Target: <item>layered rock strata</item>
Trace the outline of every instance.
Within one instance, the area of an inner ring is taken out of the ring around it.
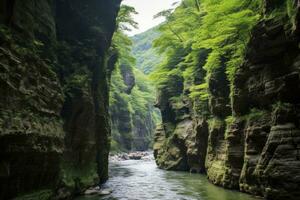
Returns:
[[[119,7],[120,1],[90,0],[84,2],[79,0],[72,1],[56,0],[43,1],[37,0],[24,1],[20,0],[0,0],[0,7],[0,37],[1,44],[0,51],[0,80],[1,84],[0,117],[0,199],[7,199],[20,194],[42,189],[53,189],[57,187],[77,188],[79,190],[86,185],[98,182],[103,183],[108,177],[108,158],[110,129],[108,111],[108,92],[107,53],[115,27],[115,20]]]
[[[299,108],[300,102],[299,95],[300,91],[299,60],[300,56],[299,45],[299,13],[295,18],[293,28],[289,25],[290,19],[286,16],[271,18],[267,16],[275,10],[280,8],[284,2],[278,1],[266,1],[264,12],[264,18],[253,28],[250,41],[248,45],[244,64],[240,66],[235,74],[234,81],[231,88],[224,69],[216,69],[209,78],[208,83],[210,97],[208,101],[209,111],[209,116],[194,114],[200,111],[194,105],[198,103],[189,99],[185,88],[175,86],[179,91],[161,88],[161,94],[158,98],[158,105],[162,112],[163,124],[157,129],[155,137],[154,152],[158,166],[165,169],[176,170],[189,170],[193,172],[205,172],[211,182],[226,188],[235,189],[256,195],[263,196],[267,199],[298,199],[300,188],[300,161],[299,156],[300,146]],[[174,105],[174,97],[181,95],[181,99]]]

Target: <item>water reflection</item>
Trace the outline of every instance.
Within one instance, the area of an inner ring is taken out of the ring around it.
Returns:
[[[112,163],[110,167],[112,177],[111,177],[106,186],[114,190],[111,195],[104,197],[81,197],[76,200],[257,200],[257,198],[239,192],[227,190],[213,185],[207,181],[205,176],[197,174],[192,174],[181,172],[171,172],[158,169],[153,161],[123,161],[116,163]]]

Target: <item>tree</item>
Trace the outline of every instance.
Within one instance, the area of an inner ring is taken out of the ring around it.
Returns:
[[[132,28],[137,29],[138,27],[138,23],[134,21],[133,16],[134,15],[139,13],[134,9],[136,8],[126,5],[122,5],[119,12],[116,22],[117,22],[117,30],[128,31],[132,31]]]
[[[172,13],[174,9],[166,9],[168,10],[164,10],[160,12],[155,15],[154,14],[154,19],[158,18],[163,17],[166,19],[166,24],[171,32],[175,35],[180,42],[183,42],[183,38],[176,32],[170,24],[169,22],[171,21]]]
[[[209,98],[208,87],[208,80],[213,71],[221,67],[226,71],[228,80],[233,83],[234,76],[238,68],[244,61],[245,51],[250,37],[250,33],[254,25],[258,22],[260,15],[258,11],[260,7],[261,1],[257,0],[252,1],[246,0],[182,0],[181,5],[174,9],[165,10],[154,16],[157,17],[164,17],[167,21],[161,25],[159,29],[161,33],[159,38],[153,42],[159,53],[164,53],[165,57],[158,67],[151,76],[157,84],[158,89],[165,88],[172,79],[173,74],[181,75],[184,79],[185,91],[190,92],[189,96],[195,100],[205,101]]]

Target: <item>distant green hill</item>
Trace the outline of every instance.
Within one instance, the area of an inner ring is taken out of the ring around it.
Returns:
[[[159,35],[158,27],[153,27],[155,28],[150,29],[147,31],[140,34],[136,35],[131,38],[133,42],[132,52],[134,56],[136,59],[136,65],[138,69],[139,69],[146,74],[147,74],[151,73],[154,69],[156,65],[160,63],[162,59],[162,57],[157,54],[154,48],[152,48],[152,43]]]

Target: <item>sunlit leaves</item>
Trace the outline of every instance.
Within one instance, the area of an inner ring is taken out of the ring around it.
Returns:
[[[138,27],[138,23],[134,21],[133,16],[134,15],[139,13],[134,9],[136,8],[127,5],[123,5],[121,6],[116,22],[117,20],[117,30],[127,31],[131,31],[133,27],[134,28],[137,29]]]
[[[206,70],[210,70],[216,67],[222,67],[221,60],[223,58],[228,61],[226,63],[229,79],[233,78],[233,68],[237,68],[242,63],[246,46],[250,37],[250,32],[252,28],[259,19],[259,11],[249,9],[250,4],[246,7],[245,7],[247,0],[227,0],[219,1],[203,0],[203,5],[205,8],[207,14],[203,18],[203,23],[197,34],[198,37],[193,45],[193,48],[204,48],[211,49],[212,51],[207,60],[205,67]]]
[[[137,24],[133,19],[133,15],[137,13],[133,7],[122,5],[117,21],[117,29],[113,37],[112,52],[117,52],[118,58],[117,62],[115,64],[115,68],[111,75],[110,96],[110,110],[112,125],[112,136],[114,143],[113,142],[114,149],[118,149],[119,146],[123,146],[128,150],[130,150],[134,136],[134,127],[136,122],[145,123],[146,120],[154,122],[157,117],[154,111],[154,100],[155,102],[154,88],[150,86],[146,76],[136,69],[135,64],[135,59],[131,53],[132,43],[131,39],[124,33],[132,28],[137,28]],[[133,88],[134,81],[135,78],[135,84]]]
[[[225,68],[228,80],[232,83],[237,69],[243,64],[247,45],[250,38],[251,31],[260,18],[261,10],[261,1],[256,0],[183,0],[180,6],[174,11],[170,11],[160,12],[157,16],[165,16],[167,20],[160,28],[161,36],[153,43],[160,53],[164,53],[165,59],[151,76],[155,81],[160,89],[170,81],[171,74],[175,72],[183,75],[185,82],[185,90],[189,91],[189,98],[207,101],[209,96],[208,87],[208,81],[210,74],[219,68]],[[186,52],[182,55],[182,49]]]

